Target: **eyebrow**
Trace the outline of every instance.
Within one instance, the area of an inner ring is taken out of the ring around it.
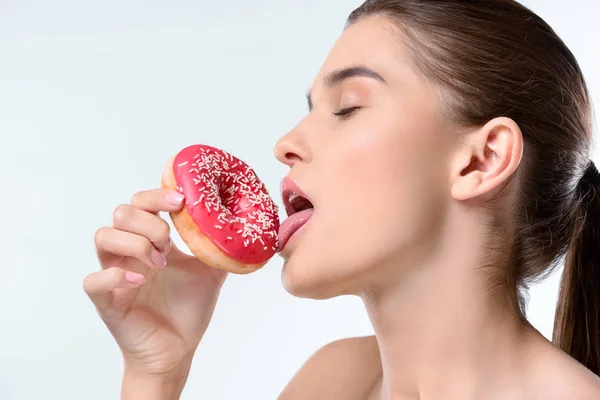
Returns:
[[[369,68],[362,66],[354,66],[346,68],[333,70],[325,78],[325,85],[328,87],[332,87],[338,85],[347,79],[354,77],[365,77],[377,80],[383,83],[386,83],[385,79],[377,72]],[[309,111],[311,111],[313,107],[312,96],[310,91],[305,95],[308,102]]]

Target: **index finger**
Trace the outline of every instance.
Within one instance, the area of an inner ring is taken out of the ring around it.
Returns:
[[[184,196],[176,191],[168,188],[158,188],[160,189],[155,189],[137,192],[131,199],[131,205],[136,208],[152,213],[165,212],[174,212],[178,211],[182,208],[184,201]]]

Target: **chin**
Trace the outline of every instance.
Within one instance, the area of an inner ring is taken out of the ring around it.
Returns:
[[[333,268],[329,265],[323,265],[314,261],[303,261],[292,256],[284,262],[281,277],[283,286],[287,292],[296,297],[318,300],[328,299],[343,295],[352,294],[349,290],[349,282]]]
[[[293,257],[292,257],[284,263],[281,276],[281,279],[283,286],[287,292],[296,297],[302,298],[319,299],[326,299],[332,297],[325,294],[327,292],[326,287],[323,282],[321,282],[309,271],[312,267],[305,265],[300,265],[299,263],[295,262]]]

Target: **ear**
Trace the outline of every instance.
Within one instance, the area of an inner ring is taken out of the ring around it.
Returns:
[[[490,121],[476,131],[468,134],[465,141],[459,149],[453,161],[451,188],[451,195],[457,200],[467,200],[487,193],[497,187],[514,173],[520,163],[523,152],[523,139],[521,130],[511,118],[499,117]]]

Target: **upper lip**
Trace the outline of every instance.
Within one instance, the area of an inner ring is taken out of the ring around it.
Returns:
[[[295,213],[296,210],[290,201],[290,197],[293,193],[313,203],[307,194],[289,177],[285,177],[281,182],[281,194],[287,215],[289,216]]]

